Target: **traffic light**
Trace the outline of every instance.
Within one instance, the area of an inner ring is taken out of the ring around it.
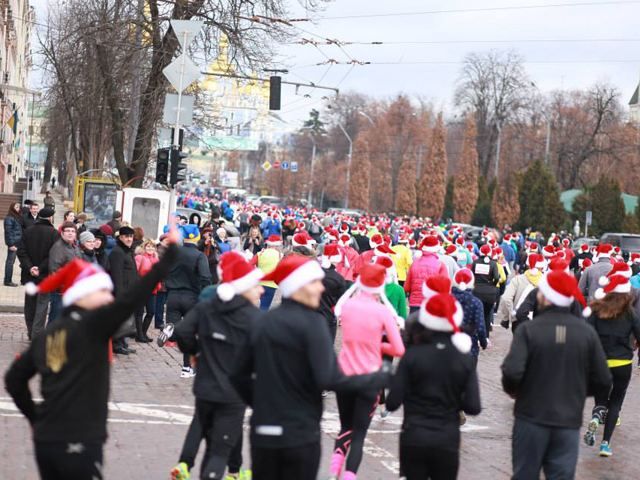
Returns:
[[[269,96],[269,110],[281,110],[281,77],[277,76],[271,76],[269,80],[270,91]]]
[[[187,166],[185,163],[181,163],[183,159],[189,155],[177,149],[171,149],[170,166],[170,184],[172,187],[181,181],[185,180],[186,176],[184,170],[186,170]]]
[[[162,148],[157,150],[156,172],[155,181],[161,184],[166,185],[168,180],[169,166],[171,148]]]

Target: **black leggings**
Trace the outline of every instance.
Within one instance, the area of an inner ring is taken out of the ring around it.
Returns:
[[[599,407],[604,407],[607,409],[603,441],[610,442],[626,393],[631,378],[633,365],[629,364],[624,366],[609,368],[613,378],[612,388],[608,396],[598,395],[595,399],[596,407],[594,411]]]
[[[284,479],[307,480],[316,480],[319,467],[321,451],[320,443],[314,443],[298,447],[284,448],[267,448],[251,447],[252,463],[252,475],[254,480],[279,480]]]
[[[375,412],[378,402],[378,391],[364,391],[366,392],[348,393],[337,393],[337,401],[341,426],[340,431],[335,443],[334,452],[339,453],[347,457],[345,470],[356,474],[362,460],[364,441],[372,418]]]
[[[400,468],[407,480],[456,480],[459,464],[459,454],[457,450],[446,450],[431,446],[408,446],[400,443]]]
[[[103,443],[35,442],[35,453],[41,480],[102,480]]]
[[[492,330],[492,321],[493,313],[495,302],[495,300],[487,301],[483,299],[482,301],[483,305],[484,314],[484,318],[486,333],[488,339]]]

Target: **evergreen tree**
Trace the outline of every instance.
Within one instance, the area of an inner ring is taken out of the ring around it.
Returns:
[[[444,206],[443,215],[444,219],[454,218],[454,177],[449,177],[447,181]]]
[[[471,221],[472,225],[483,226],[488,226],[492,225],[491,206],[492,201],[490,191],[490,187],[487,183],[485,177],[479,176],[478,179],[478,195],[476,204]]]
[[[581,220],[585,218],[586,211],[592,211],[592,224],[589,229],[594,235],[598,236],[606,232],[620,232],[625,230],[625,207],[621,195],[620,187],[616,180],[606,177],[601,177],[599,181],[574,200],[573,211],[577,218]]]
[[[521,230],[529,227],[547,234],[559,230],[564,224],[566,217],[563,205],[560,200],[558,184],[550,170],[540,161],[534,161],[525,172],[522,178],[519,193],[520,214],[518,225]]]
[[[463,223],[468,223],[471,219],[478,202],[478,157],[476,143],[476,138],[477,134],[475,121],[473,115],[468,115],[466,122],[460,163],[455,176],[453,191],[454,217],[456,221]]]
[[[419,187],[420,193],[419,215],[423,217],[430,217],[436,220],[442,216],[444,207],[444,200],[446,192],[446,179],[447,165],[446,142],[446,130],[442,113],[440,113],[437,118],[433,133],[433,144],[431,149],[431,153],[423,166]]]
[[[416,196],[417,168],[414,153],[409,151],[401,165],[401,174],[398,180],[398,189],[395,208],[396,213],[404,215],[411,215],[416,213],[417,198]]]
[[[518,199],[518,180],[515,175],[509,175],[506,179],[497,185],[493,194],[491,210],[493,222],[497,228],[502,228],[506,225],[514,225],[518,220],[520,213],[520,207]]]
[[[350,207],[364,210],[368,210],[370,206],[369,202],[370,174],[371,169],[369,145],[368,141],[360,136],[356,141],[354,148],[354,152],[352,160],[352,172],[357,172],[357,174],[351,176],[349,196],[350,194]]]

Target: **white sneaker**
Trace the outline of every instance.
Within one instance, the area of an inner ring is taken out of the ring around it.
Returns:
[[[159,347],[163,347],[166,342],[169,341],[174,331],[175,326],[171,323],[167,323],[164,328],[160,334],[157,338],[157,344]]]
[[[182,378],[191,378],[195,376],[195,372],[192,367],[182,367],[181,373],[180,376]]]

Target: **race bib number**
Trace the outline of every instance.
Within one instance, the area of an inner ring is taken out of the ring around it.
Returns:
[[[491,270],[490,265],[484,264],[476,264],[475,269],[475,274],[478,275],[489,275]]]

